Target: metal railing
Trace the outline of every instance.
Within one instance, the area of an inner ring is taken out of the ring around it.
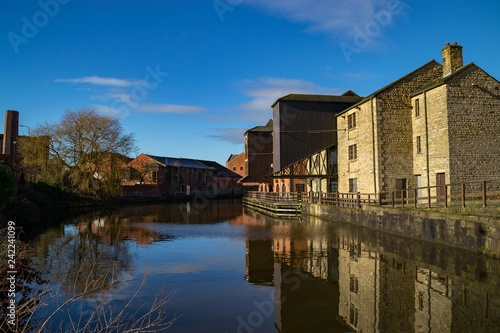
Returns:
[[[380,206],[424,208],[432,208],[458,206],[465,207],[470,204],[479,204],[485,207],[494,203],[500,206],[500,179],[494,179],[433,186],[412,188],[378,193],[337,193],[301,192],[248,192],[244,197],[269,201],[284,202],[307,202],[311,203],[332,205],[345,207]]]

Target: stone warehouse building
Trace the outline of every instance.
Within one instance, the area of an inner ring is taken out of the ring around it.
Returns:
[[[443,76],[426,85],[411,95],[412,115],[413,173],[419,186],[431,186],[500,178],[500,82],[473,63],[463,66],[462,46],[447,44],[443,50]],[[459,192],[459,187],[452,187],[452,194]]]
[[[442,49],[444,67],[433,60],[418,69],[372,94],[337,117],[337,128],[344,128],[346,132],[339,132],[338,143],[339,192],[376,193],[414,187],[429,186],[475,180],[500,178],[500,149],[496,149],[500,143],[500,83],[473,63],[463,66],[462,47],[455,44]]]
[[[275,169],[274,176],[277,180],[298,178],[307,180],[307,191],[335,192],[346,193],[360,192],[365,194],[478,180],[500,179],[500,141],[500,82],[473,63],[463,66],[462,47],[455,44],[442,49],[444,66],[433,60],[342,110],[334,115],[334,124],[324,120],[328,127],[322,134],[331,136],[324,143],[324,148],[305,158],[286,161],[287,153],[297,144],[284,144],[283,136],[308,135],[312,128],[304,128],[303,121],[297,121],[292,117],[288,117],[285,125],[275,119],[284,111],[277,112],[275,103],[274,136],[274,153]],[[281,159],[291,164],[286,167]],[[308,143],[308,137],[299,138]],[[451,193],[458,191],[458,186]]]

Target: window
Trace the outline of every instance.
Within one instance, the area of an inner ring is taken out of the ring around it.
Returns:
[[[350,292],[357,293],[358,293],[359,289],[358,284],[358,278],[352,275],[350,277]]]
[[[233,171],[236,171],[236,167],[233,167]]]
[[[349,181],[349,192],[352,193],[357,193],[358,189],[357,188],[357,178],[350,178]]]
[[[349,151],[349,160],[352,160],[357,159],[357,145],[355,144],[348,147]]]
[[[152,183],[156,184],[158,180],[158,172],[156,171],[154,172],[152,172]]]
[[[420,115],[419,100],[420,99],[416,99],[415,102],[414,109],[415,107],[415,117],[419,117]]]
[[[351,113],[353,114],[348,115],[348,129],[352,129],[356,127],[356,113]]]
[[[240,166],[240,171],[242,171],[244,169],[243,166]]]
[[[416,139],[416,150],[417,154],[421,154],[422,153],[421,144],[421,136],[417,136]]]

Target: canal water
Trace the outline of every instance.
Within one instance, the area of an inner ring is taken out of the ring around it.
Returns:
[[[174,293],[164,309],[168,318],[179,317],[165,332],[454,332],[500,332],[500,261],[463,250],[350,225],[345,223],[309,218],[298,220],[275,220],[243,207],[238,200],[184,203],[137,205],[84,215],[68,221],[37,236],[31,243],[35,250],[37,267],[53,285],[70,285],[75,292],[82,292],[88,284],[88,274],[111,285],[103,291],[90,293],[86,299],[54,317],[51,326],[55,332],[59,321],[64,321],[61,331],[68,325],[68,314],[87,320],[100,300],[119,310],[141,288],[126,312],[143,314],[161,290]],[[55,310],[56,305],[51,303],[45,311]],[[121,283],[108,283],[121,278],[125,279]]]

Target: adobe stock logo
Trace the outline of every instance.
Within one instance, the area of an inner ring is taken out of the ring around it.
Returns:
[[[382,34],[382,30],[394,22],[395,17],[403,12],[404,3],[399,0],[389,0],[386,9],[382,9],[377,12],[373,13],[373,19],[365,23],[363,27],[357,26],[353,29],[353,44],[343,42],[339,45],[345,58],[349,64],[352,60],[351,58],[353,54],[358,54],[372,43],[374,39],[378,37]]]
[[[19,53],[19,46],[22,44],[28,44],[30,40],[36,37],[40,29],[46,26],[51,18],[55,17],[59,13],[61,5],[67,4],[71,0],[41,0],[37,2],[41,9],[32,16],[31,20],[24,16],[21,19],[23,24],[21,28],[21,33],[20,35],[10,31],[7,36],[15,53]]]

